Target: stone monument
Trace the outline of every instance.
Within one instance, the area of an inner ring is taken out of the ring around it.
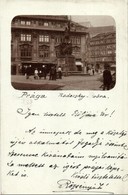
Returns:
[[[58,62],[58,66],[61,66],[63,71],[64,72],[65,72],[66,77],[68,74],[68,72],[72,71],[76,71],[75,58],[72,54],[72,44],[70,38],[70,21],[69,19],[68,25],[65,29],[63,40],[61,44],[59,46],[59,56],[57,60]]]

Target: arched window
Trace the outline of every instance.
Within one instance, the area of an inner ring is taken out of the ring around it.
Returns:
[[[45,45],[41,45],[40,47],[39,45],[39,57],[42,58],[48,58],[49,56],[49,46]]]
[[[25,45],[21,45],[20,52],[21,50],[20,55],[21,53],[21,58],[28,58],[32,57],[32,46],[31,46],[28,44],[23,44]]]
[[[57,57],[61,56],[60,55],[60,46],[59,45],[55,47],[56,58]]]

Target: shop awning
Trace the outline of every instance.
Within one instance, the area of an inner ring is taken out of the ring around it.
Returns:
[[[83,63],[79,61],[78,61],[74,63],[77,65],[75,66],[79,66],[83,67]]]

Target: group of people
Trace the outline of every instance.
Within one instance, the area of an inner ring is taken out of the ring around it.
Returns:
[[[57,70],[56,67],[57,66],[52,66],[49,73],[49,80],[56,80],[58,77],[58,79],[62,79],[62,70],[60,65]]]
[[[35,68],[34,73],[34,79],[41,79],[43,76],[45,80],[48,74],[49,76],[49,80],[63,79],[62,78],[62,69],[60,65],[57,69],[55,65],[53,67],[52,65],[50,69],[47,73],[47,68],[44,64],[42,67],[43,68],[36,69],[38,68]],[[115,86],[116,78],[116,73],[111,74],[110,67],[108,64],[105,64],[103,74],[103,84],[99,87],[102,88],[104,90],[108,90],[114,87]],[[29,79],[29,77],[32,73],[32,69],[31,65],[29,65],[26,70],[25,76],[26,74],[26,79]],[[96,74],[95,73],[95,70],[93,66],[92,68],[92,75]]]
[[[47,75],[47,70],[45,65],[43,65],[41,70],[40,68],[38,71],[37,67],[34,71],[34,79],[41,79],[43,76],[45,80]]]
[[[87,74],[92,75],[96,74],[95,73],[95,69],[94,66],[89,67],[91,66],[87,66],[86,69]]]
[[[58,79],[62,79],[62,70],[60,65],[57,70],[55,64],[53,67],[52,65],[50,69],[47,73],[47,69],[45,65],[43,65],[42,68],[36,69],[38,68],[35,68],[34,73],[34,79],[41,79],[43,76],[45,80],[48,74],[49,76],[49,80],[56,80],[58,77]],[[31,65],[29,65],[26,70],[25,76],[26,74],[26,79],[29,79],[30,75],[32,74]]]

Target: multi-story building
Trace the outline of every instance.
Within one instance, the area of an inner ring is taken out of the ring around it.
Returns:
[[[90,61],[91,64],[95,65],[95,67],[99,69],[99,68],[103,68],[104,64],[107,63],[111,65],[114,64],[116,64],[116,33],[114,32],[109,32],[107,33],[101,33],[91,38],[90,41],[89,57]]]
[[[59,45],[63,40],[66,28],[69,23],[68,16],[63,16],[37,15],[33,16],[29,15],[20,15],[13,18],[11,28],[12,37],[11,42],[11,68],[12,74],[16,74],[23,73],[26,66],[30,65],[34,68],[38,68],[44,64],[48,67],[53,64],[57,64],[57,59],[59,56]],[[86,32],[87,28],[75,22],[71,21],[70,24],[70,40],[72,44],[72,54],[75,58],[75,62],[79,69],[85,62],[86,44],[86,42],[88,33]]]

